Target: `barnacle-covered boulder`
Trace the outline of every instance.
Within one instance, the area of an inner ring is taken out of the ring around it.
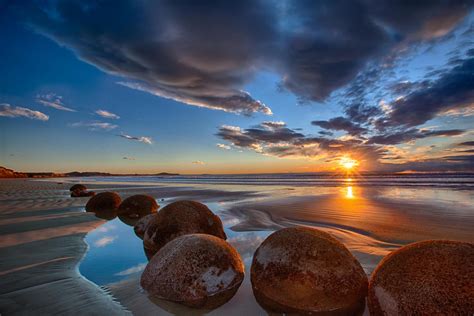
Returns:
[[[156,201],[152,196],[144,195],[134,195],[125,199],[120,205],[118,209],[118,216],[127,216],[131,218],[140,218],[149,214],[155,213],[159,206]]]
[[[160,210],[156,217],[148,227],[144,236],[144,247],[155,253],[170,241],[180,236],[188,234],[197,233],[209,234],[226,240],[226,236],[220,218],[213,213],[207,206],[199,202],[183,200],[171,203]]]
[[[164,299],[195,308],[212,309],[223,304],[233,297],[243,280],[244,276],[244,265],[237,251],[223,239],[208,234],[187,234],[174,239],[168,243],[158,251],[147,265],[141,277],[141,285],[151,296]]]
[[[368,305],[371,315],[474,315],[474,243],[440,240],[433,240],[414,243],[403,247],[389,254],[381,261],[372,274],[369,285]]]
[[[86,207],[86,212],[92,212],[96,213],[105,212],[109,213],[112,212],[116,212],[121,202],[121,198],[117,193],[113,192],[103,192],[94,196],[87,202]]]
[[[366,274],[359,263],[343,244],[327,233],[313,228],[305,227],[293,227],[280,230],[270,235],[255,252],[251,268],[251,281],[254,294],[260,305],[269,311],[273,312],[294,314],[355,315],[364,311],[368,282]]]

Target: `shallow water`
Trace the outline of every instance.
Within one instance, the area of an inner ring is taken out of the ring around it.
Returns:
[[[117,216],[115,219],[109,221],[87,234],[85,240],[89,247],[88,251],[80,266],[80,272],[91,281],[97,284],[102,285],[118,282],[143,271],[148,261],[144,252],[142,240],[135,235],[132,227],[121,221]],[[248,261],[256,248],[270,232],[268,231],[244,232],[236,232],[228,228],[233,223],[232,220],[224,220],[225,230],[229,242],[238,249],[243,259]],[[206,204],[214,213],[222,217],[222,212],[226,206],[223,203],[211,202]],[[168,203],[160,202],[162,207]]]
[[[177,182],[189,190],[212,189],[242,191],[257,191],[261,194],[240,199],[238,194],[232,198],[202,195],[199,199],[222,218],[229,241],[240,253],[245,263],[247,273],[243,284],[233,300],[209,314],[264,314],[252,296],[248,273],[254,251],[271,232],[279,228],[297,225],[307,225],[327,231],[343,242],[361,263],[366,273],[370,274],[383,256],[407,243],[425,239],[449,239],[474,241],[474,189],[470,183],[473,178],[456,178],[449,186],[443,185],[439,177],[435,178],[432,185],[428,185],[426,180],[400,178],[388,185],[368,185],[356,180],[347,178],[329,186],[327,181],[315,185],[312,180],[296,186],[283,183],[269,185],[267,180],[257,184],[253,181],[245,185],[240,178],[238,185],[225,180],[226,184],[211,182],[206,178],[202,183],[181,183],[183,179],[179,178]],[[80,273],[98,285],[107,285],[123,304],[137,314],[156,312],[166,314],[165,309],[174,313],[190,313],[189,309],[182,309],[172,304],[151,302],[138,284],[139,278],[147,262],[141,240],[135,236],[133,229],[117,218],[104,224],[87,235],[86,241],[90,248],[80,266]],[[146,183],[145,193],[152,193],[154,185],[171,185],[172,179],[147,178],[93,179],[98,182],[111,182],[111,188],[118,183],[138,185]],[[175,196],[167,196],[164,202],[159,202],[162,207],[176,198],[183,198],[177,190]]]

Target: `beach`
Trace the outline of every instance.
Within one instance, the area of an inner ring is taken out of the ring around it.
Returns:
[[[471,178],[414,178],[410,177],[353,179],[315,178],[298,176],[252,177],[230,177],[182,177],[64,178],[39,180],[21,179],[0,181],[0,286],[0,312],[5,315],[34,313],[55,314],[125,314],[144,315],[154,313],[199,315],[204,313],[161,300],[150,299],[139,285],[139,278],[147,261],[140,240],[133,232],[133,228],[118,218],[108,221],[99,218],[83,210],[88,198],[70,198],[69,187],[79,181],[95,192],[115,191],[124,198],[136,194],[147,194],[153,196],[161,207],[176,200],[189,199],[203,202],[222,219],[229,243],[239,251],[246,268],[245,278],[237,294],[227,303],[215,310],[205,312],[210,315],[260,315],[266,313],[254,299],[249,278],[249,268],[254,251],[270,233],[281,228],[299,225],[315,227],[331,234],[343,243],[361,263],[368,276],[384,256],[408,243],[430,239],[446,239],[473,242],[474,238],[474,189]]]

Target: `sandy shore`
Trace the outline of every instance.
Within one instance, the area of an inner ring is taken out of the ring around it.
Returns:
[[[55,314],[112,315],[131,314],[109,294],[107,289],[100,288],[80,275],[78,265],[87,250],[87,245],[84,241],[85,234],[106,222],[83,210],[88,198],[70,198],[69,191],[71,184],[62,179],[47,181],[38,181],[26,179],[0,180],[0,314],[5,315]],[[198,190],[181,187],[174,188],[142,185],[99,183],[86,185],[92,190],[99,191],[114,190],[124,198],[137,193],[146,193],[158,198],[176,197],[213,200],[218,198],[222,201],[240,199],[247,196],[254,196],[255,192],[245,191],[232,191],[226,192],[207,189]]]
[[[82,208],[88,199],[73,199],[69,198],[69,184],[52,182],[35,181],[19,179],[19,180],[0,180],[0,311],[2,315],[76,314],[91,315],[118,314],[129,314],[102,289],[79,275],[77,266],[87,249],[83,239],[86,233],[104,223],[93,215],[82,212]]]
[[[258,188],[254,186],[163,185],[159,186],[153,183],[104,183],[97,182],[86,185],[96,191],[114,190],[124,198],[134,194],[150,194],[160,201],[163,197],[169,202],[175,199],[195,199],[206,203],[221,216],[231,243],[239,251],[246,266],[246,276],[240,289],[228,303],[213,311],[207,311],[209,315],[261,315],[265,313],[255,301],[249,279],[249,267],[254,251],[267,235],[280,228],[298,225],[307,225],[327,231],[343,242],[359,260],[367,274],[371,273],[380,260],[391,251],[411,242],[428,239],[450,239],[474,242],[472,193],[457,191],[416,191],[413,196],[397,189],[353,188],[292,188],[286,187]],[[0,180],[0,314],[56,314],[119,315],[123,314],[146,315],[152,314],[169,315],[202,315],[205,311],[191,310],[175,304],[158,300],[150,300],[139,286],[140,271],[118,282],[97,286],[80,275],[78,265],[88,249],[83,236],[106,222],[83,211],[87,198],[70,198],[68,188],[72,185],[64,180],[38,181],[18,179],[20,180]]]

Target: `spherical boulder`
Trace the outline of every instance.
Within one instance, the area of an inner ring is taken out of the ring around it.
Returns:
[[[81,184],[76,184],[72,186],[71,186],[69,190],[72,192],[75,191],[85,191],[87,190],[86,186],[85,186]]]
[[[144,247],[150,250],[156,252],[167,243],[175,238],[186,234],[199,233],[214,235],[225,240],[227,238],[220,218],[213,213],[206,205],[195,201],[188,201],[184,200],[171,203],[159,211],[156,218],[148,227],[144,236]]]
[[[212,309],[223,304],[233,297],[243,280],[244,276],[244,265],[238,253],[232,246],[222,239],[211,235],[203,234],[189,234],[174,239],[160,249],[147,265],[141,277],[141,285],[151,296],[161,298],[195,308]]]
[[[474,243],[440,240],[413,243],[403,247],[387,255],[378,265],[374,271],[369,282],[368,304],[370,315],[474,315]]]
[[[154,198],[150,196],[146,195],[134,195],[125,199],[120,205],[118,209],[118,215],[125,216],[132,218],[140,218],[146,215],[156,212],[159,206]]]
[[[365,300],[368,282],[366,274],[360,264],[343,244],[327,233],[313,228],[305,227],[293,227],[282,229],[273,233],[259,246],[254,255],[251,267],[251,281],[254,294],[259,304],[270,312],[297,314],[302,315],[308,314],[341,315],[353,315],[362,314],[365,307]]]
[[[121,202],[121,198],[117,193],[113,192],[103,192],[94,196],[87,202],[86,207],[86,211],[89,212],[99,213],[102,212],[116,212]]]
[[[141,239],[143,239],[146,231],[153,221],[154,220],[156,220],[157,213],[153,213],[145,216],[138,220],[136,224],[134,226],[134,231],[137,236]]]

